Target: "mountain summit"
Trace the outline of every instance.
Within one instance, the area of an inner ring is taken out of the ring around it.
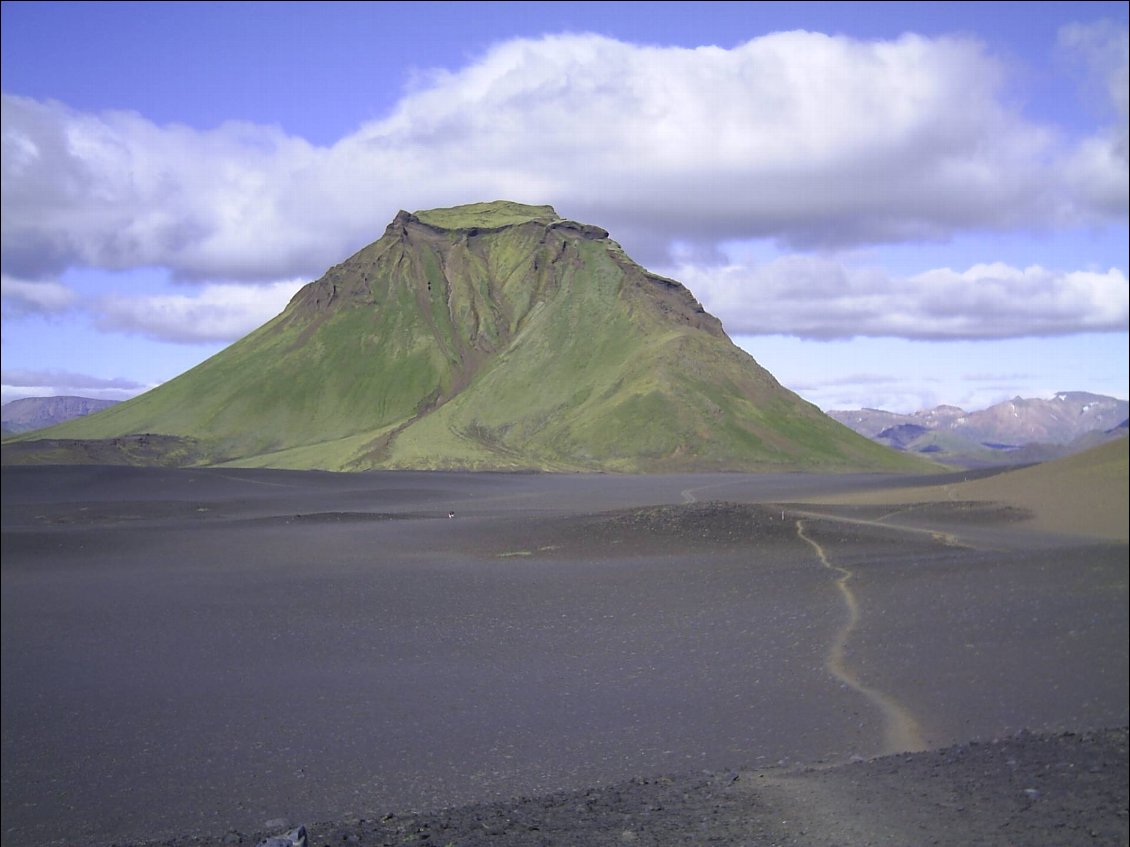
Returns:
[[[721,324],[680,283],[652,274],[633,262],[602,228],[561,218],[552,208],[501,201],[396,215],[380,239],[299,291],[280,315],[204,363],[142,396],[42,433],[54,439],[110,439],[141,433],[170,437],[181,463],[348,470],[403,468],[590,470],[637,472],[692,470],[836,469],[921,467],[918,460],[873,444],[787,390],[726,336]]]

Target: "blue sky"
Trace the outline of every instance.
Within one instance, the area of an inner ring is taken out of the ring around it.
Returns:
[[[740,344],[787,386],[826,410],[868,406],[906,412],[947,402],[973,410],[1010,397],[1078,390],[1128,396],[1127,3],[28,3],[2,4],[2,400],[57,393],[124,399],[183,372],[274,316],[298,288],[378,237],[395,213],[502,198],[554,206],[561,215],[605,227],[640,264],[684,282]]]

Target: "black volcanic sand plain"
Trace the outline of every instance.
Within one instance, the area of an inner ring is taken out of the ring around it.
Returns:
[[[48,466],[3,468],[3,845],[250,844],[301,822],[315,844],[440,844],[1056,845],[1127,844],[1128,601],[1126,541],[1043,531],[1030,510],[1005,502],[868,503],[868,491],[942,486],[957,479],[803,474],[644,476],[396,472],[353,474],[224,469],[178,470]]]

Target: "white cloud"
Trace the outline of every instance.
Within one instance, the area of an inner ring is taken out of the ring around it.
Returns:
[[[74,389],[108,389],[135,390],[144,386],[139,383],[121,378],[108,379],[58,370],[35,371],[18,369],[4,369],[0,375],[0,380],[6,388],[41,388],[45,386],[61,386]]]
[[[910,340],[899,338],[859,338],[822,342],[783,336],[741,336],[735,340],[784,385],[825,410],[867,407],[906,412],[950,403],[972,411],[1015,396],[1047,398],[1062,390],[1084,390],[1121,398],[1127,397],[1125,352],[1128,333],[1087,334],[1047,338],[953,341]]]
[[[1111,214],[1125,213],[1127,189],[1130,178],[1130,38],[1125,29],[1121,29],[1108,22],[1098,22],[1091,24],[1075,24],[1061,28],[1059,35],[1059,46],[1071,55],[1082,60],[1087,67],[1089,85],[1086,90],[1096,92],[1097,105],[1110,113],[1114,119],[1110,126],[1083,140],[1065,164],[1069,177],[1090,204]]]
[[[497,198],[554,204],[561,213],[606,227],[640,260],[652,264],[674,239],[706,243],[759,236],[795,245],[841,245],[942,237],[970,227],[984,230],[1078,225],[1127,215],[1126,167],[1101,132],[1068,148],[1054,128],[1032,124],[1004,101],[1005,69],[976,40],[909,36],[881,43],[793,31],[760,37],[732,49],[643,47],[596,36],[572,35],[503,42],[462,70],[426,75],[387,119],[368,124],[330,148],[316,147],[273,128],[231,122],[209,131],[159,125],[128,112],[83,114],[57,103],[3,95],[3,259],[6,272],[25,279],[41,278],[72,266],[169,268],[179,278],[256,281],[313,275],[379,236],[397,208],[417,209]]]
[[[439,164],[447,182],[473,198],[514,192],[518,199],[556,202],[567,214],[600,224],[633,243],[645,233],[660,241],[765,237],[805,246],[941,237],[964,228],[1002,228],[1062,225],[1096,219],[1088,198],[1058,176],[1069,151],[1060,147],[1055,130],[1029,123],[1003,103],[1003,68],[973,40],[906,37],[890,42],[868,42],[794,31],[755,39],[732,50],[636,47],[597,37],[558,37],[502,44],[465,71],[435,74],[429,87],[404,100],[391,119],[370,125],[345,144],[398,153],[397,168],[427,186],[429,170]]]
[[[305,236],[301,219],[283,219],[284,201],[292,189],[287,174],[307,161],[311,149],[303,140],[285,137],[276,129],[231,123],[206,133],[179,126],[159,127],[132,112],[82,114],[55,102],[42,103],[5,94],[3,98],[3,256],[5,268],[29,277],[74,266],[120,269],[147,266],[169,267],[178,276],[258,279],[285,276],[276,269],[293,267],[304,251],[326,249]]]
[[[18,279],[4,274],[0,276],[0,297],[6,317],[33,314],[52,314],[66,311],[72,307],[76,299],[75,293],[65,285],[54,281],[37,282]]]
[[[944,268],[899,278],[877,268],[852,266],[824,256],[789,255],[755,266],[732,265],[724,268],[684,265],[665,272],[686,283],[707,309],[721,319],[730,335],[787,335],[818,339],[841,339],[857,337],[894,337],[925,340],[958,339],[993,339],[1065,335],[1087,332],[1125,332],[1130,316],[1127,276],[1120,270],[1059,272],[1036,266],[1019,269],[1000,263],[976,265],[962,272]]]
[[[151,387],[134,381],[118,378],[109,379],[57,370],[39,370],[5,369],[0,374],[0,400],[5,403],[25,397],[60,396],[74,395],[97,399],[116,400],[126,400]]]
[[[100,298],[94,308],[98,328],[103,331],[136,334],[152,339],[180,343],[193,343],[237,340],[277,315],[303,283],[295,281],[286,281],[260,286],[213,284],[204,286],[195,296],[175,295],[136,297],[113,295]]]

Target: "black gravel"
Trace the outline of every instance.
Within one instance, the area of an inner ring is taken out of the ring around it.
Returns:
[[[811,494],[890,483],[878,478],[724,474],[651,477],[399,473],[350,475],[271,471],[86,468],[3,468],[3,845],[14,847],[249,844],[304,823],[314,845],[680,845],[1118,845],[1127,843],[1127,545],[1033,535],[1008,507],[963,504],[900,509],[896,528],[881,509],[788,506]],[[843,655],[853,673],[918,721],[928,752],[887,756],[882,711],[827,670],[828,649],[847,619],[838,579],[848,574],[859,615]]]
[[[747,845],[754,847],[861,847],[865,845],[968,847],[1096,847],[1128,844],[1128,802],[1127,729],[1083,733],[1022,734],[996,742],[964,744],[930,752],[889,756],[825,769],[706,772],[638,778],[601,787],[428,812],[389,812],[374,820],[356,819],[306,824],[311,847],[429,845],[460,847],[583,847],[695,845]],[[231,833],[136,843],[129,847],[220,847],[233,844],[254,844],[277,832]]]

